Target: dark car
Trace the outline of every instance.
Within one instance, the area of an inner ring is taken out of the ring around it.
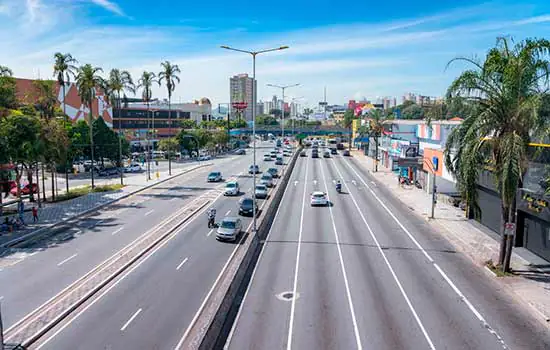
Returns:
[[[276,168],[270,168],[267,170],[267,174],[268,173],[274,178],[278,178],[279,174],[278,176],[278,169]]]
[[[350,151],[348,150],[344,150],[343,152],[343,156],[350,156]]]
[[[336,148],[331,148],[330,152],[331,152],[332,155],[337,155],[338,153]]]
[[[319,158],[319,155],[317,149],[313,149],[312,152],[311,157],[314,158]]]
[[[248,216],[253,216],[253,203],[254,203],[252,198],[244,198],[240,201],[239,206],[239,215]],[[258,210],[257,207],[257,203],[256,206],[256,211]]]
[[[119,173],[117,168],[115,167],[111,167],[107,168],[104,168],[98,171],[98,175],[101,176],[109,176],[116,175]]]
[[[306,151],[301,151],[300,156],[301,157],[307,157],[307,155]]]
[[[258,165],[250,165],[249,168],[249,174],[260,173],[260,170]]]
[[[337,149],[340,150],[344,150],[345,147],[344,146],[342,143],[338,143],[337,145]]]
[[[330,158],[330,152],[328,151],[326,151],[323,153],[323,157],[326,158]]]

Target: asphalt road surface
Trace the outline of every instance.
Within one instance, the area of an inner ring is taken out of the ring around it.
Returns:
[[[372,184],[368,174],[351,158],[338,155],[328,159],[299,158],[284,196],[226,345],[227,349],[462,349],[550,349],[549,333],[508,295],[498,290],[498,286],[448,243],[433,233],[424,221],[411,214],[409,209]],[[331,203],[329,207],[310,207],[310,193],[315,190],[327,192]],[[341,179],[344,193],[336,193],[334,181]]]
[[[142,260],[98,295],[93,300],[40,341],[38,348],[54,349],[171,349],[176,346],[232,253],[237,247],[236,243],[218,242],[214,230],[208,229],[206,215],[203,210],[192,220],[183,225],[172,238],[155,250],[153,254]],[[252,192],[252,176],[248,174],[248,167],[251,163],[251,152],[245,156],[236,156],[230,161],[211,168],[222,172],[226,179],[233,177],[239,181],[242,194],[238,197],[220,197],[210,206],[216,208],[218,222],[225,216],[238,216],[238,199]],[[128,220],[142,220],[132,224],[144,233],[146,220],[138,219],[152,209],[159,217],[169,214],[174,203],[169,201],[162,207],[163,201],[156,201],[152,198],[146,201],[147,207],[141,209],[124,222],[124,229],[118,234],[111,236],[123,223],[111,226],[105,234],[110,238],[124,236]],[[221,185],[205,183],[206,171],[184,186],[209,187]],[[76,252],[71,250],[49,261],[55,270],[64,257],[69,257]],[[261,171],[275,166],[273,161],[267,162],[259,161]],[[77,265],[79,255],[62,266],[66,268]],[[243,218],[243,230],[247,229],[253,218]],[[75,275],[82,274],[86,269],[78,269]],[[102,259],[88,263],[88,268],[93,265]],[[63,277],[56,274],[55,280]],[[260,155],[269,149],[262,149]],[[285,157],[285,164],[291,158]],[[102,250],[110,245],[104,244]],[[146,218],[153,218],[152,213]]]

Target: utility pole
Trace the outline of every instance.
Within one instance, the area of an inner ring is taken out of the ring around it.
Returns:
[[[326,85],[324,88],[324,117],[325,121],[327,120],[326,111],[327,102],[326,101]]]

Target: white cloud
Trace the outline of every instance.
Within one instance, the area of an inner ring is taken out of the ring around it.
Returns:
[[[118,5],[111,1],[107,0],[89,0],[93,3],[104,8],[105,9],[111,12],[121,16],[125,16],[124,12],[122,10]]]
[[[36,13],[39,9],[41,7],[41,3],[40,0],[26,0],[26,5],[29,16],[30,21],[33,22],[36,20]]]

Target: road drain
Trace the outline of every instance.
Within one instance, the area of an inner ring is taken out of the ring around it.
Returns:
[[[294,293],[290,291],[286,291],[288,292],[279,293],[281,294],[276,295],[277,298],[283,301],[292,301],[294,298]],[[298,293],[297,296],[298,297],[299,297]]]

